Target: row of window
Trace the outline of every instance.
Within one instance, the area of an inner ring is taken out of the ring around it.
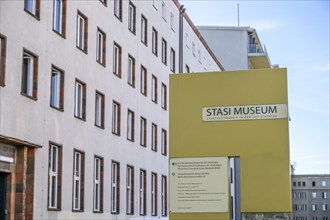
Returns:
[[[294,204],[293,206],[293,210],[296,211],[307,211],[308,209],[308,208],[307,204]],[[313,211],[317,211],[317,204],[312,204],[311,206],[311,210]],[[322,211],[327,211],[328,209],[328,208],[327,204],[322,204]]]
[[[159,178],[157,173],[151,172],[149,189],[147,187],[147,171],[143,169],[138,169],[138,188],[139,198],[135,198],[135,175],[136,169],[130,165],[126,165],[126,183],[120,183],[120,163],[117,161],[111,161],[111,183],[105,183],[104,180],[105,167],[103,158],[95,155],[94,158],[93,168],[94,172],[93,177],[93,211],[102,213],[104,210],[103,203],[105,195],[104,194],[104,186],[110,186],[111,196],[111,213],[116,214],[120,214],[120,187],[125,185],[126,190],[126,214],[131,214],[138,213],[141,215],[147,215],[147,204],[150,204],[151,211],[151,215],[155,216],[158,215],[158,196],[162,197],[160,207],[162,217],[163,216],[167,216],[167,176],[163,175]],[[48,207],[49,210],[57,211],[61,211],[62,195],[62,165],[63,153],[62,146],[51,142],[50,141],[49,154]],[[85,187],[85,156],[84,152],[78,150],[74,150],[73,155],[73,178],[72,211],[84,211],[84,197],[88,195],[84,195]],[[147,202],[146,190],[150,190],[151,196],[150,203]],[[161,188],[159,193],[158,186],[158,178],[161,182]],[[134,207],[135,201],[138,200],[139,207]]]
[[[294,219],[292,220],[310,220],[305,216],[296,216],[292,218]],[[322,219],[315,216],[313,216],[311,220],[320,220]],[[328,216],[323,216],[322,220],[328,220]]]
[[[293,199],[305,199],[306,197],[306,192],[293,192],[292,197],[293,195]],[[321,192],[321,196],[323,199],[327,199],[328,198],[327,193],[328,192]],[[317,198],[317,194],[319,193],[315,192],[312,192],[311,195],[312,199],[316,199]]]
[[[293,184],[294,187],[306,187],[306,182],[304,181],[294,181]],[[327,183],[326,185],[326,181],[321,181],[321,185],[319,186],[326,187]],[[317,187],[316,181],[312,181],[311,184],[312,187]]]
[[[79,49],[86,53],[88,48],[88,17],[78,10],[77,16],[76,45]],[[66,0],[54,0],[54,7],[53,30],[61,36],[65,37],[66,15]],[[105,66],[106,64],[106,34],[99,27],[97,31],[96,56],[96,61]],[[120,77],[121,74],[121,47],[115,43],[114,49],[113,72]],[[129,2],[128,17],[128,29],[135,34],[136,30],[136,6],[131,2]],[[145,16],[141,13],[141,42],[148,46],[148,22]],[[40,0],[25,0],[25,10],[31,14],[37,16],[37,5],[40,5]],[[152,31],[152,52],[158,57],[158,32],[153,26]],[[114,15],[122,21],[122,0],[114,0]],[[164,64],[167,65],[167,41],[162,37],[161,55],[161,59]],[[170,70],[175,73],[175,62],[176,58],[175,51],[172,47],[170,50]]]

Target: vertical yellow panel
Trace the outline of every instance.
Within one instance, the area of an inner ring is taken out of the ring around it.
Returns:
[[[206,73],[180,74],[170,75],[170,158],[209,157],[224,157],[239,156],[241,160],[240,170],[241,180],[241,211],[248,213],[264,213],[268,212],[279,213],[287,213],[291,212],[290,171],[288,125],[288,118],[256,120],[203,121],[203,115],[202,111],[204,107],[239,106],[251,106],[277,104],[288,105],[287,88],[287,80],[286,69],[265,69],[263,70],[233,71]],[[170,219],[230,219],[230,213],[170,213]]]

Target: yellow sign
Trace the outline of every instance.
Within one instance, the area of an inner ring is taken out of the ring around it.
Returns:
[[[170,211],[173,213],[196,212],[228,212],[228,158],[224,157],[207,157],[205,158],[174,158],[170,159]]]
[[[203,108],[203,121],[218,121],[239,120],[256,120],[275,119],[279,119],[288,118],[288,112],[286,104],[274,104],[272,105],[260,105],[238,106],[214,107],[207,107]]]

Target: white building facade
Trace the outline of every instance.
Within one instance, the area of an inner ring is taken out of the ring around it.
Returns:
[[[217,59],[221,60],[221,63],[226,70],[241,70],[256,69],[273,68],[268,53],[264,44],[262,44],[255,29],[249,27],[233,26],[234,27],[226,26],[197,26],[197,28],[216,55]]]
[[[70,219],[138,219],[167,218],[168,214],[168,98],[168,77],[169,73],[209,71],[221,71],[223,68],[177,1],[138,1],[108,0],[80,1],[54,0],[52,1],[27,0],[23,1],[0,1],[0,161],[0,219]]]

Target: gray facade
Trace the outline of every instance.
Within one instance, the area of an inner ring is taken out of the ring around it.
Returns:
[[[329,210],[330,200],[329,196],[330,192],[330,175],[292,175],[292,210],[293,220],[326,220],[330,219],[330,212]]]

